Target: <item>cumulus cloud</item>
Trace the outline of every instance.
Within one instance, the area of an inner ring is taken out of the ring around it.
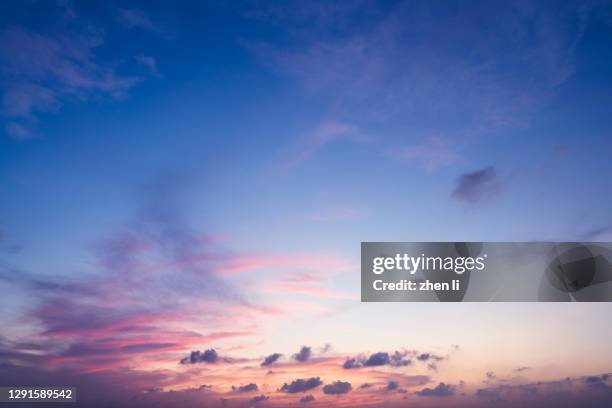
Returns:
[[[400,367],[409,365],[413,362],[409,359],[405,358],[408,354],[408,352],[404,351],[395,351],[394,353],[390,355],[390,358],[389,363],[391,366]]]
[[[311,347],[305,346],[303,346],[298,353],[294,354],[293,358],[298,361],[303,362],[307,361],[310,358],[311,354]]]
[[[254,403],[254,404],[265,401],[269,399],[269,397],[264,395],[260,395],[254,397],[249,400],[250,403]]]
[[[300,399],[300,403],[306,403],[310,402],[315,401],[315,397],[312,395],[308,395],[306,396],[305,396]]]
[[[474,203],[496,195],[501,191],[501,182],[498,178],[496,170],[492,165],[479,170],[461,175],[458,179],[455,187],[451,194],[454,199],[470,203]]]
[[[216,363],[219,359],[218,353],[213,349],[208,349],[203,352],[199,351],[192,351],[189,357],[186,357],[181,360],[181,364],[185,364],[208,363]]]
[[[390,360],[389,355],[388,353],[384,352],[373,353],[364,363],[364,366],[368,367],[375,366],[380,366],[388,364]]]
[[[324,394],[344,394],[350,392],[352,389],[352,385],[348,382],[338,381],[334,382],[335,383],[324,385],[323,390]]]
[[[250,383],[248,384],[236,387],[232,386],[233,391],[241,393],[258,391],[258,386],[254,383]]]
[[[380,352],[374,353],[369,356],[362,355],[357,357],[348,357],[343,364],[343,369],[351,369],[363,367],[372,367],[388,365],[396,367],[400,367],[410,365],[412,361],[406,358],[409,352],[403,351],[395,351],[394,353],[390,354],[386,352]]]
[[[278,360],[282,355],[283,354],[277,353],[273,353],[273,354],[266,356],[260,365],[263,367],[268,366],[272,364]]]
[[[351,369],[360,367],[363,365],[359,362],[358,362],[356,358],[348,358],[343,364],[343,368],[346,369]]]
[[[425,362],[431,360],[436,361],[440,361],[444,359],[444,357],[443,357],[429,353],[422,353],[417,356],[417,360]]]
[[[435,388],[425,388],[415,393],[420,396],[429,397],[448,397],[454,395],[455,391],[454,386],[440,382]]]
[[[387,385],[386,389],[390,391],[395,390],[399,387],[399,383],[396,381],[389,381]]]
[[[292,394],[292,393],[296,393],[305,392],[315,388],[322,384],[320,377],[312,377],[305,379],[297,379],[288,384],[284,383],[280,390],[280,391]]]

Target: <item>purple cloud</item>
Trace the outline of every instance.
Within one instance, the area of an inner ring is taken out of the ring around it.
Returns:
[[[285,383],[283,385],[280,389],[280,391],[288,393],[294,393],[305,392],[320,386],[322,382],[319,377],[313,377],[306,379],[298,379],[293,381],[289,384]]]
[[[263,367],[268,366],[272,364],[278,360],[282,355],[283,354],[277,353],[273,353],[273,354],[266,356],[260,365]]]
[[[181,360],[181,364],[185,364],[208,363],[215,363],[219,361],[219,357],[217,352],[213,349],[208,349],[203,352],[197,351],[192,351],[189,357],[187,357]]]
[[[253,392],[258,391],[258,386],[254,383],[249,383],[249,384],[241,386],[236,387],[232,385],[232,390],[236,392],[241,393]]]
[[[303,346],[298,353],[294,354],[293,357],[296,361],[303,362],[307,361],[310,358],[311,354],[311,347]]]
[[[250,399],[249,402],[254,404],[268,400],[269,400],[269,397],[264,395],[258,395],[260,396],[256,396]]]
[[[482,169],[469,173],[465,173],[458,178],[456,187],[451,194],[452,197],[460,201],[474,203],[488,197],[496,195],[501,191],[501,183],[497,176],[497,172],[493,166],[489,166]]]
[[[454,386],[443,383],[439,383],[435,388],[425,388],[415,393],[417,395],[425,397],[448,397],[454,395],[455,391]]]
[[[323,388],[323,393],[326,394],[334,395],[345,394],[351,391],[352,387],[350,383],[341,381],[337,381],[333,383],[325,385]]]

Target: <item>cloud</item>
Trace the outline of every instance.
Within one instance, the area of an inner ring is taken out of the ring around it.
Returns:
[[[280,389],[280,391],[292,394],[295,393],[305,392],[315,388],[321,385],[323,383],[319,377],[312,377],[305,379],[297,379],[293,381],[289,384],[285,383],[283,385]]]
[[[417,395],[427,397],[448,397],[454,395],[455,391],[454,386],[446,384],[441,382],[434,388],[425,388],[415,393]]]
[[[278,360],[282,355],[283,354],[277,353],[273,353],[273,354],[266,356],[260,365],[263,367],[268,366],[272,364]]]
[[[439,356],[429,353],[421,353],[416,357],[418,361],[423,361],[423,362],[431,360],[436,361],[441,361],[445,358],[440,356]]]
[[[254,397],[249,400],[250,403],[254,403],[254,404],[265,401],[269,400],[269,397],[264,395],[260,395]]]
[[[395,351],[394,353],[390,355],[389,365],[396,367],[401,367],[410,365],[413,362],[409,359],[405,358],[408,354],[408,352],[404,351]]]
[[[388,364],[390,360],[389,355],[388,353],[384,352],[380,352],[370,355],[370,356],[363,364],[365,367],[380,366]]]
[[[27,326],[46,347],[38,355],[41,367],[86,372],[106,370],[119,370],[123,367],[147,367],[170,363],[174,355],[196,349],[197,346],[236,337],[253,336],[255,316],[269,312],[245,301],[236,289],[207,266],[191,260],[210,251],[212,245],[184,219],[176,201],[183,193],[182,178],[163,176],[141,191],[141,205],[133,219],[119,232],[97,242],[90,247],[95,273],[74,274],[72,278],[33,273],[1,271],[2,284],[12,285],[28,302],[28,308],[20,311],[24,320],[33,323]],[[182,360],[183,364],[230,362],[228,358],[221,358],[214,349],[195,351]],[[29,355],[14,357],[14,363],[27,363]],[[186,375],[202,368],[194,368],[180,371]],[[224,330],[229,324],[228,316],[232,316],[231,323],[233,330]]]
[[[607,385],[607,381],[612,377],[608,374],[604,374],[600,376],[588,376],[584,378],[584,382],[590,386],[590,387],[599,388],[611,388]]]
[[[325,385],[323,388],[323,393],[332,395],[345,394],[351,391],[352,387],[350,383],[341,381],[337,381],[333,383]]]
[[[452,139],[466,134],[483,135],[502,129],[528,126],[532,119],[550,101],[560,85],[575,73],[575,51],[586,30],[593,7],[589,5],[565,4],[561,8],[542,3],[521,7],[511,4],[485,4],[477,10],[461,7],[449,9],[441,15],[436,4],[416,5],[411,2],[399,2],[389,7],[372,4],[329,5],[309,4],[295,10],[291,7],[259,7],[247,14],[283,33],[283,41],[254,42],[249,47],[263,65],[277,73],[299,81],[306,93],[329,101],[330,109],[340,117],[353,117],[368,123],[391,123],[394,119],[416,123],[435,123],[443,130],[453,127]],[[433,166],[449,157],[440,157],[433,153],[428,160]],[[480,23],[486,18],[493,18],[501,23],[493,26]],[[457,48],[457,44],[471,45]],[[368,24],[355,24],[367,20]]]
[[[513,370],[513,371],[518,372],[522,372],[528,370],[529,370],[532,368],[528,366],[520,366],[522,367],[518,367]]]
[[[346,359],[342,366],[345,369],[351,369],[363,367],[372,367],[388,365],[395,367],[401,367],[409,365],[413,362],[409,359],[404,358],[409,354],[405,351],[396,351],[390,355],[388,352],[380,352],[374,353],[369,356],[360,356]]]
[[[298,144],[294,147],[293,151],[288,153],[289,159],[282,165],[286,169],[291,169],[301,164],[317,152],[326,146],[335,142],[352,140],[353,141],[360,140],[358,129],[356,126],[333,119],[322,121],[314,131],[301,139]]]
[[[187,357],[181,360],[181,364],[185,364],[208,363],[216,363],[219,359],[218,353],[213,349],[208,349],[203,352],[197,351],[192,351],[189,357]]]
[[[501,183],[497,176],[497,172],[493,166],[489,166],[482,169],[469,173],[465,173],[458,178],[456,186],[450,195],[457,200],[470,203],[474,203],[486,198],[497,195],[501,190]]]
[[[363,365],[355,358],[348,358],[343,364],[343,368],[346,369],[351,369],[360,367]]]
[[[315,401],[315,397],[312,395],[309,395],[305,396],[300,399],[300,403],[306,403]]]
[[[386,388],[389,391],[395,390],[399,387],[399,383],[396,381],[389,381]]]
[[[137,62],[142,65],[146,67],[152,75],[159,77],[160,73],[158,69],[156,60],[154,57],[143,55],[138,55],[134,57]]]
[[[298,361],[303,362],[307,361],[310,358],[311,354],[311,347],[303,346],[298,353],[294,354],[293,358]]]
[[[499,398],[500,394],[499,390],[495,389],[477,389],[475,393],[475,394],[478,398],[489,399],[495,399]]]
[[[116,72],[114,63],[105,63],[96,58],[95,50],[105,42],[103,31],[88,27],[81,29],[63,30],[42,34],[17,26],[11,26],[0,32],[0,60],[4,63],[1,75],[3,91],[2,114],[8,117],[21,119],[30,125],[36,122],[36,113],[57,111],[67,101],[84,101],[95,95],[109,96],[113,98],[118,98],[126,94],[129,89],[142,79],[120,75]],[[24,123],[11,122],[7,127],[8,134],[21,139],[26,138],[31,132]]]
[[[258,391],[258,386],[254,383],[249,383],[249,384],[241,386],[236,387],[232,386],[232,390],[239,393],[253,392]]]
[[[487,379],[491,380],[496,378],[496,376],[494,372],[490,371],[489,370],[486,374]]]

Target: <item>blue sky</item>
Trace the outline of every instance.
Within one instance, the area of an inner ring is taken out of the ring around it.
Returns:
[[[250,358],[309,344],[333,343],[341,352],[370,352],[401,347],[407,329],[391,327],[379,316],[408,311],[403,305],[359,305],[358,255],[360,241],[430,241],[611,240],[612,119],[612,5],[608,2],[293,2],[180,2],[107,2],[31,1],[0,4],[0,272],[12,294],[2,301],[10,341],[37,338],[54,366],[56,357],[67,358],[70,344],[85,344],[90,338],[82,333],[64,338],[44,309],[54,310],[77,327],[83,321],[65,311],[94,304],[90,313],[109,325],[104,331],[111,339],[118,311],[102,308],[106,301],[134,297],[123,317],[158,316],[171,307],[178,325],[205,306],[185,307],[190,302],[213,302],[229,320],[240,314],[234,329],[249,332],[237,345],[221,336],[216,344],[185,342],[182,349],[162,350],[158,368],[195,347],[239,348]],[[422,329],[413,339],[417,348],[462,346],[469,351],[490,345],[509,332],[536,333],[546,339],[569,336],[555,351],[534,336],[509,354],[533,359],[543,366],[532,379],[552,378],[556,374],[583,376],[605,369],[597,353],[607,349],[612,328],[601,323],[611,308],[603,303],[566,312],[571,324],[580,325],[580,336],[560,323],[546,333],[539,323],[558,317],[558,305],[462,305],[453,312],[434,305],[411,306]],[[462,361],[443,378],[456,384],[462,366],[475,378],[496,362],[492,355],[478,363]],[[468,330],[447,341],[440,336],[466,312]],[[191,328],[203,335],[227,332],[226,321]],[[73,304],[58,304],[63,288],[78,287]],[[582,342],[589,342],[594,353],[577,369]],[[132,274],[146,280],[139,293],[125,286]],[[150,323],[161,332],[169,324],[167,315]],[[359,332],[364,318],[374,322],[370,333]],[[570,350],[565,363],[556,353],[565,346]],[[486,333],[494,326],[495,340],[470,333]],[[199,284],[206,288],[203,298],[191,291]],[[87,291],[87,282],[100,286],[94,296]],[[188,382],[166,380],[168,384],[185,387]],[[284,310],[282,317],[272,317],[271,309]],[[509,327],[497,327],[503,315]],[[139,354],[119,362],[138,361]],[[293,334],[282,338],[289,325]]]

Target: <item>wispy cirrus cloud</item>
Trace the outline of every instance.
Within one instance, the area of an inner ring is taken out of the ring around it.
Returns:
[[[449,8],[439,14],[439,5],[405,2],[399,2],[387,7],[377,4],[326,4],[310,2],[299,7],[270,6],[248,9],[244,14],[281,32],[283,41],[263,40],[249,42],[247,47],[261,64],[282,77],[301,84],[307,98],[316,98],[328,114],[364,134],[374,134],[380,152],[402,159],[417,161],[428,173],[460,161],[459,146],[477,145],[481,139],[512,129],[528,128],[539,111],[557,95],[559,86],[574,76],[577,46],[586,32],[593,8],[592,4],[565,4],[561,7],[530,3],[529,5],[481,3],[476,9]],[[331,126],[324,122],[308,141],[300,145],[299,153],[290,155],[289,165],[294,166],[333,141],[350,138],[352,132],[341,126]],[[418,136],[425,128],[430,133],[445,136],[424,141],[410,136],[397,136],[397,129],[409,127]],[[481,24],[488,17],[504,23],[491,25]]]
[[[334,119],[328,119],[321,122],[313,131],[302,136],[298,139],[296,144],[287,150],[281,166],[282,170],[286,171],[298,166],[308,159],[320,150],[333,143],[351,141],[359,141],[364,139],[355,125]]]
[[[100,97],[119,99],[125,97],[130,89],[150,75],[159,76],[155,58],[151,56],[136,55],[134,62],[147,67],[148,72],[142,76],[119,73],[120,56],[104,57],[100,50],[111,45],[107,43],[107,28],[94,25],[84,16],[78,16],[69,2],[58,2],[57,9],[63,13],[63,21],[51,27],[37,28],[15,24],[4,27],[0,32],[0,58],[3,68],[0,74],[0,81],[3,92],[1,113],[7,120],[4,127],[7,135],[18,140],[26,140],[37,134],[36,127],[40,114],[59,111],[66,103],[81,103]],[[160,27],[145,14],[134,9],[119,9],[118,20],[128,27],[159,31]]]
[[[2,114],[15,120],[8,125],[7,131],[14,137],[24,139],[31,135],[27,125],[36,122],[36,113],[56,111],[67,101],[84,101],[97,94],[118,98],[122,96],[142,78],[119,75],[116,71],[114,64],[103,62],[95,56],[95,49],[104,44],[104,36],[102,31],[94,29],[68,30],[41,34],[19,26],[13,26],[4,29],[0,34],[0,58],[3,62],[2,81],[4,92],[2,103]]]

